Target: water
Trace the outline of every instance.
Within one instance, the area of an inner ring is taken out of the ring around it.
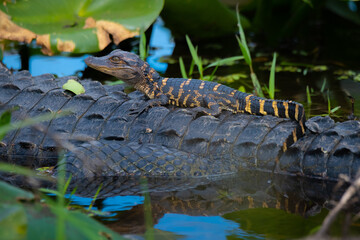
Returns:
[[[304,237],[319,226],[328,212],[323,206],[332,196],[326,189],[333,189],[323,182],[307,182],[301,179],[292,178],[285,183],[278,182],[267,175],[262,177],[244,176],[231,177],[190,186],[185,184],[183,190],[173,191],[151,192],[150,196],[154,226],[157,236],[168,236],[185,239],[284,239]],[[331,108],[341,104],[341,109],[338,113],[338,119],[345,119],[351,112],[351,107],[347,95],[360,99],[360,83],[349,79],[341,81],[332,73],[338,69],[333,66],[325,71],[305,70],[305,67],[299,67],[295,72],[283,71],[276,74],[277,98],[286,99],[292,99],[304,103],[307,110],[308,115],[327,113],[328,95],[331,102]],[[123,234],[142,235],[146,230],[144,220],[144,196],[140,193],[135,196],[122,196],[114,195],[110,192],[102,193],[95,202],[93,209],[104,213],[95,217],[109,227]],[[150,55],[148,61],[156,70],[165,75],[179,77],[180,73],[176,59],[181,54],[187,62],[190,58],[186,45],[175,46],[170,32],[159,19],[153,28],[153,33],[150,40]],[[49,57],[35,54],[30,56],[29,63],[29,70],[34,76],[46,73],[52,73],[58,76],[74,75],[81,76],[86,67],[84,60],[87,55],[77,57],[71,56],[61,56]],[[235,73],[248,74],[248,67],[242,63],[219,70],[218,74],[225,76],[230,76]],[[21,69],[20,56],[16,53],[4,52],[4,63],[9,67],[15,69]],[[83,197],[80,190],[79,196],[71,196],[72,204],[87,207],[91,204],[93,195]],[[213,44],[200,46],[201,52],[211,58],[215,55],[222,57],[222,50],[214,51],[217,47]],[[264,63],[272,60],[267,56],[257,66],[258,77],[265,84],[268,77],[268,71],[259,69]],[[314,89],[312,96],[313,105],[306,105],[306,84]],[[252,85],[247,77],[237,82],[227,82],[235,87]],[[159,61],[173,55],[173,63]],[[319,92],[325,80],[325,88],[330,91]],[[358,113],[360,104],[356,103],[355,113]],[[324,195],[318,191],[320,185]],[[334,231],[339,233],[339,225]],[[353,230],[359,234],[359,229]],[[182,50],[175,51],[175,47]]]

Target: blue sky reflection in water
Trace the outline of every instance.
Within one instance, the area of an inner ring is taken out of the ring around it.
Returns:
[[[185,237],[180,239],[190,240],[207,239],[221,240],[225,239],[231,235],[241,239],[265,239],[257,234],[253,234],[242,231],[239,227],[238,223],[225,219],[220,216],[191,216],[180,214],[169,213],[164,215],[154,227],[160,230],[167,231],[184,236]]]

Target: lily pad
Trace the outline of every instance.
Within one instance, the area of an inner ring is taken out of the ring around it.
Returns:
[[[74,53],[95,52],[103,49],[113,40],[115,44],[139,34],[140,29],[147,29],[157,17],[162,9],[164,0],[109,0],[99,1],[77,0],[54,0],[50,1],[34,0],[27,1],[18,1],[4,2],[0,6],[0,39],[6,39],[29,43],[34,39],[36,39],[37,44],[42,46],[42,53],[49,55],[60,52],[70,52]]]

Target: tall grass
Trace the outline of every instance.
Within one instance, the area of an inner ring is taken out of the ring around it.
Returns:
[[[192,43],[190,38],[186,34],[186,39],[192,58],[192,60],[188,74],[187,75],[186,70],[182,57],[179,58],[179,64],[181,73],[183,78],[191,78],[193,72],[194,66],[197,66],[197,69],[199,73],[199,77],[201,80],[205,80],[212,81],[219,66],[227,65],[228,64],[232,64],[236,61],[244,59],[244,57],[242,56],[236,56],[225,58],[215,61],[208,65],[204,67],[204,65],[202,59],[198,54],[198,46],[194,47],[193,43]],[[205,78],[205,70],[206,70],[213,67],[215,67],[207,78]]]
[[[257,77],[253,69],[252,60],[251,55],[249,50],[244,32],[241,24],[239,11],[237,5],[237,12],[236,10],[237,19],[237,23],[239,30],[239,36],[236,36],[240,49],[244,57],[245,61],[249,67],[250,71],[250,76],[255,90],[255,94],[260,97],[264,97],[264,95]]]

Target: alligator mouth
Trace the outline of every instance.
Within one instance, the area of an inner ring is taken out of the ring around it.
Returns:
[[[99,60],[96,59],[98,58],[91,56],[90,56],[85,59],[85,63],[90,67],[93,68],[98,69],[98,67],[102,65]]]

